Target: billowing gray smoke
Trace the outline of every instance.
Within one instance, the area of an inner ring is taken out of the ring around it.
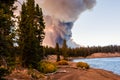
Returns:
[[[44,19],[46,23],[46,30],[45,28],[46,35],[43,43],[45,44],[43,45],[48,45],[54,47],[57,41],[60,45],[62,44],[64,39],[69,40],[71,36],[72,32],[71,34],[71,29],[73,25],[73,22],[67,22],[61,21],[58,19],[54,18],[50,16],[45,16]]]
[[[46,35],[44,41],[43,40],[43,45],[47,45],[53,47],[55,46],[56,42],[57,42],[61,45],[64,39],[66,39],[68,42],[69,43],[68,46],[73,47],[69,45],[71,44],[75,46],[75,45],[77,46],[71,39],[72,34],[71,30],[75,21],[76,21],[79,15],[84,11],[88,9],[94,8],[92,7],[96,4],[96,0],[35,0],[36,2],[36,3],[40,4],[40,6],[43,10],[44,18],[46,26],[45,31]]]
[[[46,32],[46,36],[44,40],[44,45],[48,45],[54,47],[57,41],[60,44],[60,46],[65,38],[68,42],[68,46],[72,47],[74,47],[69,44],[74,44],[74,46],[78,46],[76,45],[75,45],[73,41],[71,39],[72,34],[71,31],[72,28],[74,23],[80,14],[84,11],[88,9],[94,8],[92,7],[96,4],[96,0],[36,0],[37,3],[40,3],[41,8],[42,7],[44,14],[45,17],[44,18],[46,23],[46,27],[45,32]]]

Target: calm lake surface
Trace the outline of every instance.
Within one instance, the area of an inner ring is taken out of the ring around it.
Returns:
[[[115,57],[113,58],[99,58],[85,59],[74,59],[73,62],[78,62],[82,61],[83,62],[87,62],[90,66],[90,67],[102,69],[106,70],[111,71],[116,74],[120,75],[120,57]]]

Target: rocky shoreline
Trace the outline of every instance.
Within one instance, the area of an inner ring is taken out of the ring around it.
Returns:
[[[69,65],[58,66],[57,65],[58,69],[56,72],[44,75],[45,77],[46,78],[38,79],[34,79],[37,80],[120,80],[120,75],[114,74],[113,72],[100,69],[91,68],[89,69],[80,69],[76,67],[76,63],[71,61],[69,61]],[[14,73],[10,76],[7,77],[7,80],[12,80],[16,79],[17,80],[21,80],[21,76],[22,78],[22,80],[35,80],[33,79],[27,74],[28,72],[28,71],[23,69],[23,71],[18,72]],[[57,56],[53,55],[49,57],[48,60],[48,61],[55,62],[56,62],[56,57]],[[72,58],[72,59],[76,59],[77,58]],[[78,58],[80,57],[76,57]],[[90,58],[92,58],[91,56]]]
[[[16,72],[11,75],[12,76],[7,76],[7,78],[6,76],[7,80],[120,80],[120,75],[114,74],[113,72],[100,69],[91,68],[89,69],[80,69],[75,67],[75,63],[73,62],[69,62],[69,65],[59,66],[58,65],[58,70],[56,72],[48,74],[45,74],[43,78],[37,79],[32,78],[32,77],[27,74],[28,73],[27,69],[24,70],[23,68],[23,71]]]
[[[78,58],[79,59],[80,58],[84,58],[82,57],[73,57],[68,59],[70,59],[69,65],[70,63],[70,67],[60,67],[59,70],[62,70],[66,72],[53,74],[49,77],[53,78],[50,80],[119,80],[120,79],[120,75],[116,74],[112,73],[114,72],[103,70],[104,69],[99,69],[91,68],[87,70],[80,70],[76,68],[75,67],[75,63],[70,60],[72,60]],[[89,58],[99,58],[114,57],[120,57],[120,53],[106,53],[108,54],[104,53],[94,53],[93,55],[86,57]]]

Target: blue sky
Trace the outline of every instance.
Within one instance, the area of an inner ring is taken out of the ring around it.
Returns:
[[[76,21],[72,30],[72,38],[76,43],[81,45],[84,46],[96,46],[100,45],[98,46],[114,45],[120,45],[120,0],[97,0],[97,4],[96,5],[92,10],[88,10],[84,12],[80,15],[78,20]]]

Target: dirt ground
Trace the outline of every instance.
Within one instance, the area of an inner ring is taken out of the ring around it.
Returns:
[[[31,76],[27,75],[27,71],[23,70],[22,72],[18,72],[13,74],[6,77],[7,80],[120,80],[120,75],[113,74],[112,72],[103,70],[101,69],[95,69],[91,68],[87,70],[77,69],[77,68],[66,66],[68,67],[62,66],[58,68],[57,72],[48,74],[46,74],[45,78],[37,79],[33,79]]]
[[[72,68],[66,67],[62,67],[57,70],[59,71],[54,74],[50,74],[48,80],[120,80],[120,75],[113,74],[112,72],[99,69],[92,69],[92,68],[87,70],[83,70]]]
[[[120,75],[115,74],[109,71],[104,70],[100,69],[95,69],[91,68],[87,70],[80,69],[76,68],[76,63],[70,61],[68,66],[58,66],[58,70],[54,73],[46,74],[44,79],[43,78],[41,79],[32,79],[31,76],[28,75],[27,72],[28,74],[27,70],[22,70],[20,74],[20,72],[14,72],[13,75],[9,75],[7,78],[7,80],[116,80],[120,80]],[[47,61],[55,62],[56,60],[55,56],[54,55],[49,57],[51,58]]]

